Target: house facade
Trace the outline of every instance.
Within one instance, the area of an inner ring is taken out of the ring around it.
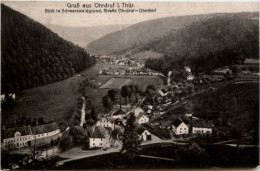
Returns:
[[[204,121],[206,120],[197,119],[199,120],[193,120],[192,123],[192,133],[195,134],[212,134],[213,129],[214,125],[209,121]]]
[[[177,134],[175,135],[180,135],[189,134],[189,129],[188,125],[183,122],[180,118],[178,118],[173,122],[172,127],[173,133]]]
[[[1,150],[6,150],[10,149],[23,148],[21,147],[31,146],[32,144],[33,136],[30,127],[25,126],[27,127],[10,128],[2,130],[2,134],[1,141],[2,139],[1,146]]]
[[[144,128],[143,129],[143,130],[139,132],[139,136],[141,141],[143,142],[144,141],[149,141],[154,140],[152,141],[160,140],[162,139],[157,136],[153,134]]]
[[[141,107],[137,107],[135,110],[135,117],[139,116],[141,113],[144,113],[143,109]]]
[[[103,148],[107,148],[110,147],[110,137],[109,133],[106,129],[106,128],[99,126],[97,126],[94,131],[91,135],[89,139],[89,147],[92,148],[99,147]]]
[[[149,119],[146,115],[142,114],[138,116],[137,119],[137,123],[140,124],[146,123],[149,122]]]
[[[96,124],[96,126],[100,126],[106,128],[104,127],[108,127],[112,129],[113,130],[114,130],[114,126],[115,126],[113,121],[111,119],[107,118],[102,118],[98,120]]]
[[[60,130],[56,122],[52,122],[52,123],[45,124],[31,127],[29,126],[20,127],[14,128],[10,128],[2,130],[1,145],[1,150],[7,150],[25,147],[30,146],[36,143],[38,138],[39,139],[46,138],[56,135],[60,135]]]
[[[51,123],[40,125],[32,127],[31,128],[33,136],[33,138],[37,140],[38,139],[50,137],[55,135],[60,134],[60,130],[56,122],[51,122]]]

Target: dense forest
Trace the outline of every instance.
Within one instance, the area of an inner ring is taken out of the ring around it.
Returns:
[[[41,24],[14,10],[2,4],[1,5],[1,33],[2,37],[1,42],[2,47],[1,52],[1,65],[2,69],[1,71],[2,85],[1,89],[2,93],[11,93],[28,88],[34,87],[62,80],[67,78],[93,65],[96,61],[94,56],[90,56],[85,50],[61,38],[55,33],[51,31]]]
[[[164,53],[165,57],[162,59],[150,59],[146,61],[146,66],[148,67],[165,73],[173,68],[177,69],[189,64],[195,72],[209,71],[215,68],[225,65],[229,65],[238,61],[242,61],[246,58],[253,58],[258,59],[259,51],[259,31],[258,20],[253,20],[247,17],[239,15],[235,15],[233,16],[220,16],[209,19],[205,21],[195,22],[179,30],[169,33],[162,38],[151,41],[147,44],[141,47],[145,50],[152,50],[156,52]]]

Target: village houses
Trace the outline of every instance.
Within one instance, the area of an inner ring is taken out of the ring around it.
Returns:
[[[149,141],[154,140],[152,141],[156,140],[160,140],[162,139],[157,136],[153,134],[144,126],[140,126],[137,130],[137,132],[139,136],[141,141]]]
[[[173,134],[174,132],[176,136],[177,135],[189,134],[189,126],[183,121],[182,120],[182,119],[178,117],[172,124],[172,125]]]
[[[140,113],[140,115],[136,117],[137,123],[140,124],[146,123],[149,122],[149,117],[144,114],[145,113]]]
[[[47,140],[47,143],[50,143],[50,138],[55,136],[55,138],[59,137],[61,136],[59,127],[58,126],[56,122],[51,122],[51,123],[35,126],[31,127],[31,126],[18,127],[14,128],[3,129],[2,132],[3,133],[1,138],[2,142],[1,147],[2,150],[6,150],[30,146],[38,142],[38,140]],[[39,141],[42,142],[44,141]]]
[[[141,107],[137,107],[135,110],[135,117],[139,116],[141,113],[144,113],[143,109]]]
[[[89,147],[92,148],[98,147],[105,148],[109,148],[110,146],[110,135],[109,131],[105,128],[101,126],[97,126],[94,131],[91,135],[89,139]]]
[[[115,126],[114,123],[114,121],[112,119],[103,117],[104,118],[99,119],[96,124],[96,126],[100,126],[106,128],[111,128],[113,131]]]
[[[214,126],[211,121],[207,121],[200,119],[198,119],[194,120],[193,118],[192,123],[192,133],[195,134],[212,134],[212,130]]]

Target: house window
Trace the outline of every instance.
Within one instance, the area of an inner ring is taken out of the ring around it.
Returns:
[[[102,137],[101,140],[102,142]]]
[[[93,147],[95,144],[96,143],[93,143]]]
[[[102,145],[102,143],[99,144]]]
[[[93,141],[95,141],[95,138],[93,138]]]

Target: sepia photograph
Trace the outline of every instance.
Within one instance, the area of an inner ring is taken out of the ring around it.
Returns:
[[[198,169],[253,169],[259,167],[259,2],[209,2],[139,1],[1,1],[1,134],[1,170],[83,170]]]

